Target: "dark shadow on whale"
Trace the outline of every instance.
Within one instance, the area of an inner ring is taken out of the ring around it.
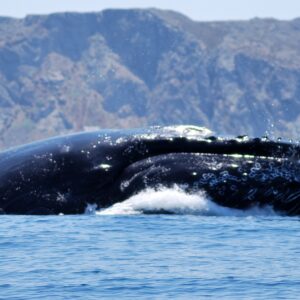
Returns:
[[[170,127],[155,127],[133,130],[111,130],[82,133],[49,139],[10,149],[0,154],[0,212],[7,214],[83,214],[88,204],[97,204],[97,208],[104,208],[125,200],[131,196],[147,188],[156,188],[160,186],[171,187],[175,184],[182,186],[188,194],[204,190],[209,198],[216,203],[223,206],[242,210],[258,206],[271,205],[274,210],[287,215],[300,215],[300,190],[299,145],[242,136],[235,138],[218,138],[211,136],[209,131],[203,128],[188,126],[172,126]]]

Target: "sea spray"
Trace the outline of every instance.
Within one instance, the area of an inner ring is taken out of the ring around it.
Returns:
[[[157,213],[182,214],[200,215],[211,216],[242,216],[265,215],[275,215],[275,213],[269,205],[262,208],[258,207],[254,207],[246,210],[242,210],[224,207],[217,204],[210,200],[203,190],[196,193],[188,193],[175,184],[173,188],[162,187],[155,189],[150,188],[130,197],[130,198],[122,202],[114,204],[114,205],[108,208],[96,211],[96,215],[125,215]]]

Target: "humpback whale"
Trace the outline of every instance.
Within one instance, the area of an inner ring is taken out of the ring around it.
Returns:
[[[122,130],[104,130],[80,133],[52,138],[13,148],[0,153],[0,212],[4,214],[83,214],[88,204],[95,204],[99,209],[108,207],[117,202],[123,201],[147,188],[171,187],[179,184],[188,194],[203,190],[211,200],[222,206],[243,210],[257,206],[272,206],[274,210],[286,215],[300,215],[300,184],[299,145],[287,142],[273,141],[266,138],[251,138],[244,136],[229,138],[216,137],[206,128],[191,126],[173,126],[161,127],[157,126],[142,129]]]

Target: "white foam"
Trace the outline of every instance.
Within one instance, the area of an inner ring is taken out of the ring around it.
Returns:
[[[133,196],[121,203],[117,203],[110,207],[96,212],[99,215],[127,215],[147,213],[158,213],[165,212],[177,214],[182,214],[222,216],[243,216],[266,215],[275,215],[275,213],[271,207],[257,208],[259,207],[252,208],[244,211],[242,210],[229,208],[221,206],[215,203],[208,198],[203,191],[193,194],[189,194],[176,185],[172,188],[162,187],[156,190],[154,189],[147,189]]]

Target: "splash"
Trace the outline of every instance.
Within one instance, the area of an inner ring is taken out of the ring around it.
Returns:
[[[233,209],[221,206],[211,201],[203,191],[192,194],[187,193],[181,188],[175,185],[173,188],[162,187],[158,189],[147,189],[139,193],[120,203],[117,203],[110,207],[96,212],[97,215],[123,215],[146,214],[157,214],[161,213],[174,214],[184,214],[210,216],[239,216],[276,215],[271,207],[266,207],[262,208],[256,207],[246,210]]]

